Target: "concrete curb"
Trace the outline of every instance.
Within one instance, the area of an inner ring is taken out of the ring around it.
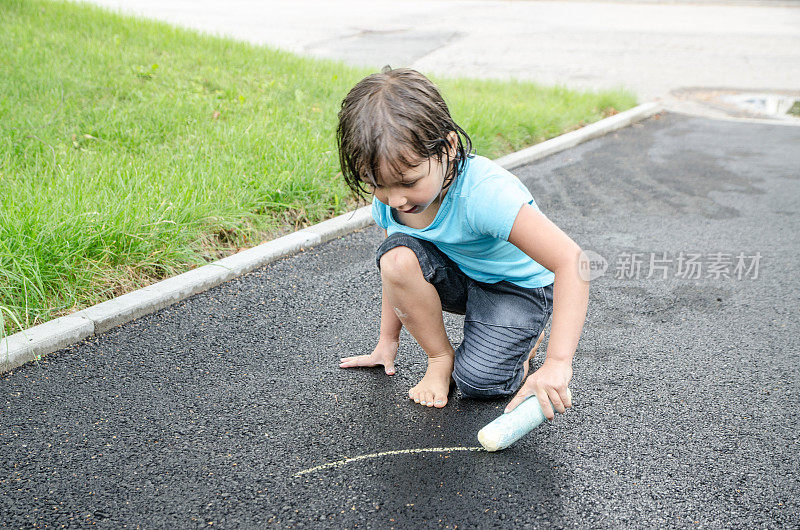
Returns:
[[[581,128],[497,159],[495,162],[507,169],[510,170],[600,136],[627,126],[635,122],[640,121],[659,112],[663,107],[658,103],[652,102],[643,104]]]
[[[279,259],[362,228],[372,224],[371,207],[367,206],[355,210],[190,271],[77,312],[25,330],[0,340],[0,373],[12,370],[26,363],[127,322],[158,310]],[[662,107],[657,103],[647,103],[587,126],[498,159],[497,163],[510,170],[647,118],[661,111]]]

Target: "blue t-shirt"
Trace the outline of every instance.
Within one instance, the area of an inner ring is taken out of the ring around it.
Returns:
[[[520,286],[530,288],[547,286],[554,282],[554,274],[535,261],[507,240],[520,208],[526,203],[538,208],[530,192],[517,177],[487,158],[476,155],[467,159],[464,169],[451,185],[432,223],[424,229],[416,229],[397,222],[390,207],[373,196],[372,213],[376,223],[387,231],[388,235],[399,232],[432,242],[445,254],[456,263],[463,272],[472,279],[486,283],[495,283],[505,280]]]

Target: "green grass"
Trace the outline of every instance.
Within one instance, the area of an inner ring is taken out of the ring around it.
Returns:
[[[0,8],[0,188],[0,332],[11,333],[163,279],[355,207],[340,177],[335,146],[336,115],[342,98],[359,79],[372,72],[176,28],[160,23],[122,16],[89,6],[58,2],[3,0]],[[494,158],[635,105],[635,97],[624,91],[585,93],[524,83],[435,78],[458,123],[469,132],[479,154]]]

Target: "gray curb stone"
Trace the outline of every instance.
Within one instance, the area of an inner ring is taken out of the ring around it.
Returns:
[[[77,312],[0,339],[0,373],[15,369],[25,363],[78,342],[92,335],[101,333],[127,322],[158,310],[279,259],[373,224],[369,205],[333,218],[190,271]],[[587,126],[498,159],[496,163],[510,170],[644,119],[661,111],[663,107],[657,103],[647,103]]]
[[[509,170],[522,166],[536,160],[574,146],[586,141],[625,127],[659,112],[662,108],[659,103],[646,103],[568,133],[499,158],[495,162]]]
[[[0,373],[11,370],[39,357],[58,350],[80,341],[94,333],[94,321],[81,315],[75,314],[58,318],[7,337],[0,340]]]

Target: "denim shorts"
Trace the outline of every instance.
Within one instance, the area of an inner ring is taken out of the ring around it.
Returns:
[[[385,239],[376,251],[376,262],[379,269],[381,256],[397,246],[407,247],[415,253],[425,280],[435,286],[444,311],[464,315],[464,340],[455,351],[453,378],[462,394],[468,397],[483,397],[506,396],[514,394],[522,384],[524,363],[552,313],[553,284],[543,287],[527,288],[505,281],[491,284],[477,281],[465,275],[456,264],[432,243],[403,233],[395,233]]]

